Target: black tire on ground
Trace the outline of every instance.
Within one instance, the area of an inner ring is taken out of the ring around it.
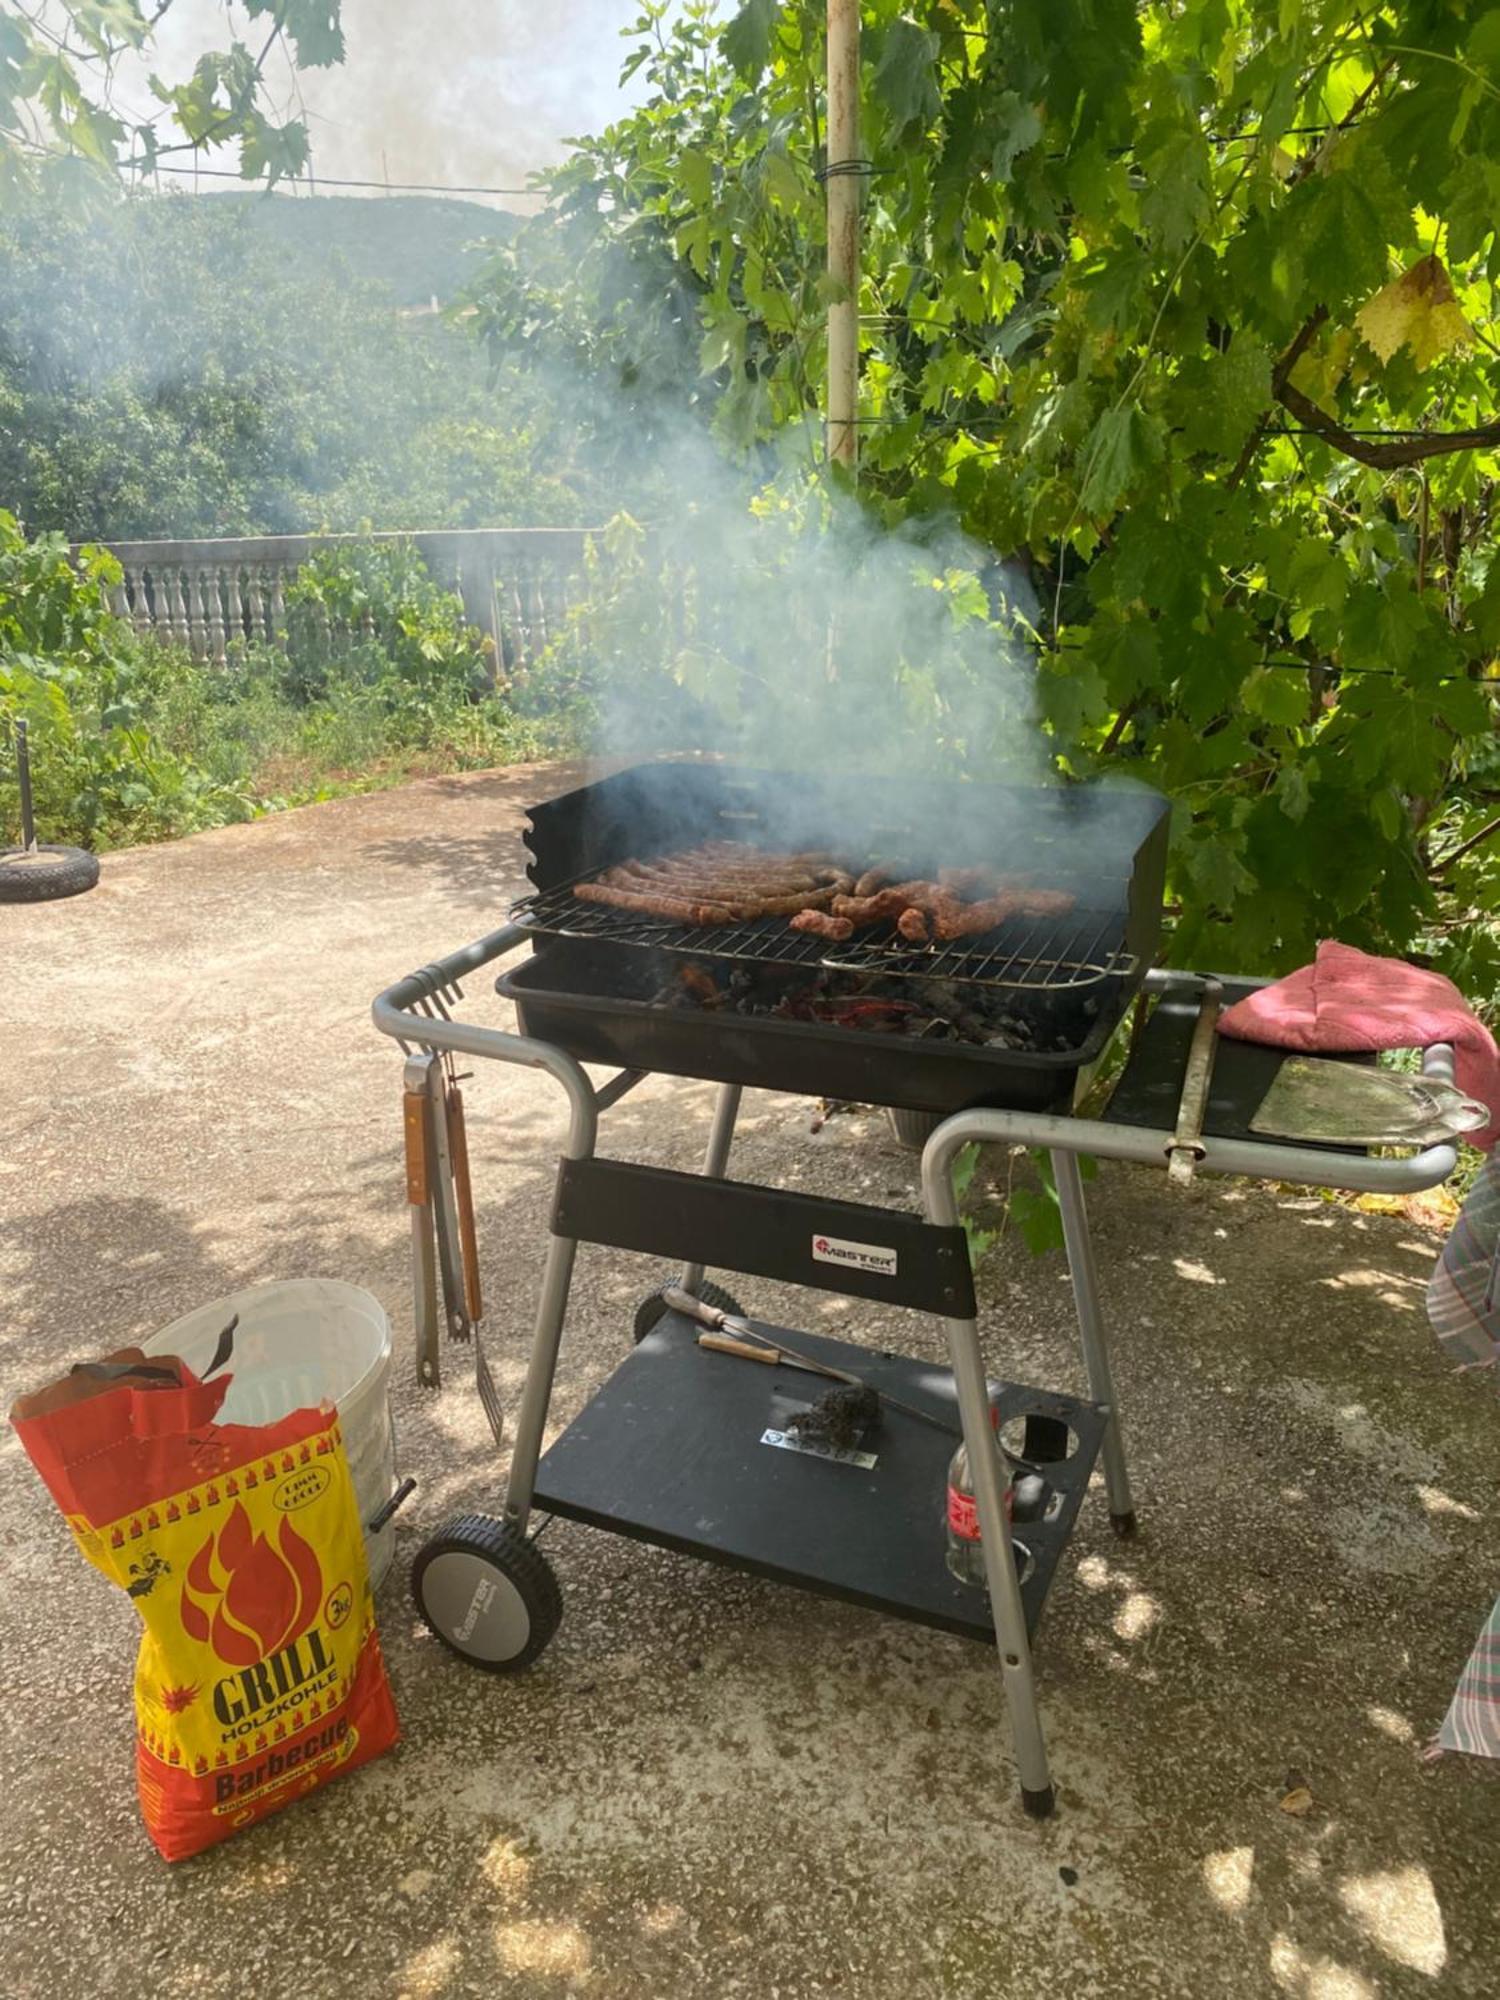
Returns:
[[[0,902],[26,903],[60,899],[80,894],[94,887],[100,876],[97,856],[72,846],[42,845],[32,852],[21,848],[0,848]]]
[[[655,1327],[668,1309],[662,1288],[657,1288],[646,1295],[636,1308],[633,1325],[635,1343],[639,1344]],[[744,1308],[731,1293],[710,1281],[705,1281],[699,1289],[699,1296],[704,1303],[736,1316],[744,1316]]]
[[[415,1605],[427,1625],[446,1646],[467,1663],[492,1673],[518,1672],[533,1663],[554,1636],[562,1616],[562,1596],[553,1570],[538,1549],[512,1525],[482,1515],[465,1515],[450,1522],[419,1551],[411,1572]]]

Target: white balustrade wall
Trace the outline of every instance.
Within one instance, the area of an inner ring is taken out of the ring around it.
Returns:
[[[415,532],[408,534],[293,536],[104,543],[121,563],[124,577],[113,593],[115,611],[141,631],[184,646],[196,657],[225,664],[236,641],[274,644],[285,629],[285,584],[316,552],[343,544],[386,540],[410,542],[422,556],[433,579],[458,591],[469,622],[493,640],[496,673],[508,673],[535,660],[581,593],[586,552],[592,536],[589,530],[518,529]],[[362,630],[373,630],[367,613]]]

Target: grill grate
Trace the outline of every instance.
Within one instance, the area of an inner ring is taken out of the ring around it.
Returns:
[[[511,922],[530,931],[731,960],[876,973],[888,976],[961,981],[1012,989],[1058,991],[1087,987],[1109,979],[1134,978],[1137,963],[1124,944],[1124,912],[1077,909],[1063,918],[1011,918],[991,932],[949,944],[913,946],[889,922],[842,944],[791,931],[785,918],[762,919],[738,925],[693,928],[574,898],[568,884],[517,901],[511,911]]]

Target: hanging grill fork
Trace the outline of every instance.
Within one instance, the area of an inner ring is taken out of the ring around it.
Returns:
[[[915,947],[900,937],[893,922],[881,924],[866,937],[839,944],[791,930],[784,917],[715,926],[685,926],[574,898],[571,882],[517,901],[510,920],[527,930],[733,961],[812,967],[921,979],[951,980],[1017,990],[1058,991],[1088,986],[1110,978],[1134,978],[1137,960],[1126,947],[1124,911],[1076,910],[1063,918],[1012,918],[979,938]]]

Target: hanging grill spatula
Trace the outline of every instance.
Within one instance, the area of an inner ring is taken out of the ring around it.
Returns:
[[[1409,1145],[1423,1147],[1487,1125],[1491,1110],[1441,1079],[1397,1072],[1364,1064],[1315,1058],[1291,1057],[1284,1061],[1250,1124],[1251,1131],[1288,1139],[1346,1146]]]

